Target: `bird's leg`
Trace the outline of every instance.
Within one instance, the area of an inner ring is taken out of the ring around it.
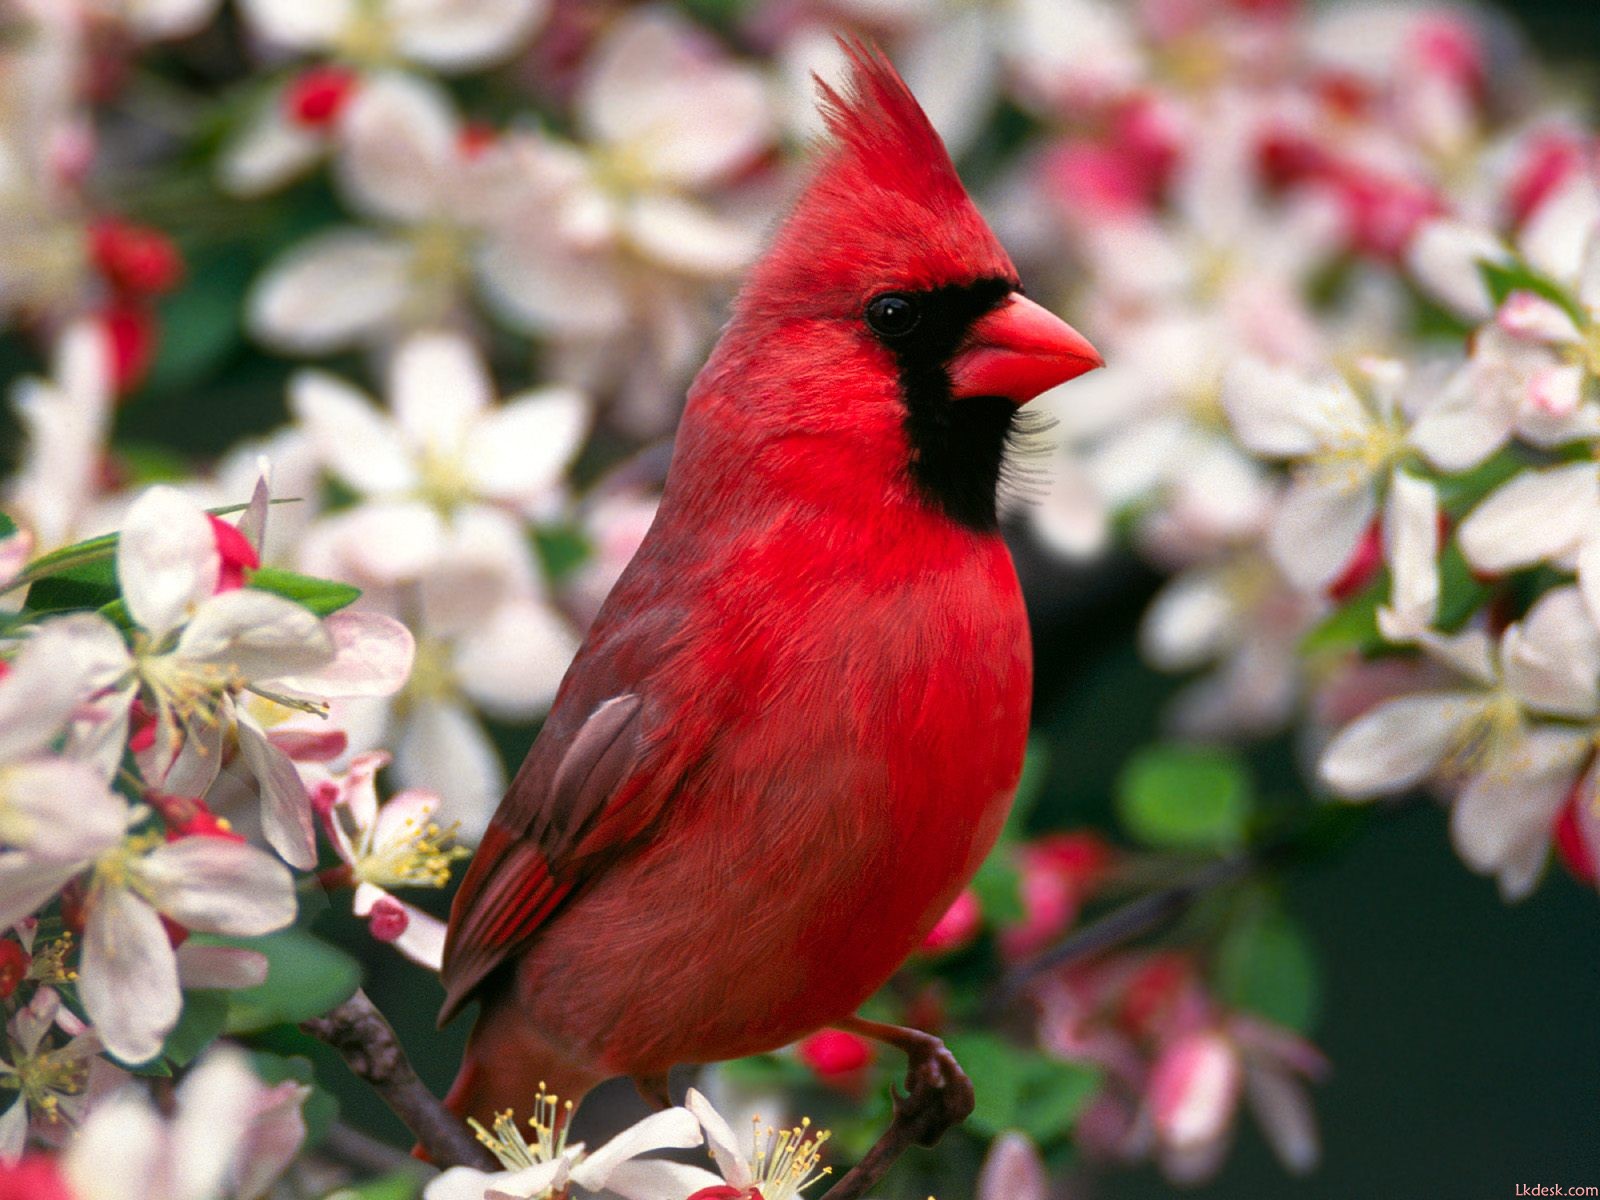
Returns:
[[[836,1028],[897,1047],[909,1057],[905,1095],[894,1093],[894,1123],[904,1125],[918,1145],[933,1146],[950,1129],[963,1123],[974,1109],[975,1097],[972,1083],[953,1055],[938,1037],[916,1029],[867,1020],[857,1015],[836,1024]]]
[[[672,1107],[669,1088],[669,1080],[666,1074],[652,1076],[633,1076],[632,1080],[641,1097],[656,1111],[663,1111]]]

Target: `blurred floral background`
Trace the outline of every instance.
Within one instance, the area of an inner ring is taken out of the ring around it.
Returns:
[[[649,525],[682,395],[819,133],[810,79],[840,70],[839,32],[876,38],[901,66],[1038,299],[1083,328],[1109,367],[1037,402],[1054,421],[1020,462],[1006,524],[1028,595],[1038,654],[1036,732],[1016,813],[992,859],[869,1014],[941,1031],[976,1080],[979,1108],[965,1130],[900,1162],[879,1195],[997,1200],[1158,1196],[1510,1195],[1515,1183],[1599,1184],[1594,893],[1600,844],[1600,166],[1592,114],[1600,25],[1584,7],[1203,0],[0,0],[0,324],[4,660],[0,667],[0,1198],[415,1197],[427,1182],[401,1126],[298,1024],[366,985],[437,1092],[453,1074],[466,1024],[432,1030],[451,875],[484,826],[599,602]],[[848,1034],[824,1033],[782,1053],[685,1076],[703,1093],[681,1147],[762,1117],[830,1128],[821,1163],[842,1172],[882,1128],[901,1063]],[[625,1086],[586,1104],[573,1137],[593,1148],[646,1111]],[[516,1195],[605,1192],[579,1152],[518,1151],[571,1172]],[[1107,914],[1129,933],[1086,955],[1073,934]],[[790,1200],[799,1175],[766,1181],[762,1200]]]

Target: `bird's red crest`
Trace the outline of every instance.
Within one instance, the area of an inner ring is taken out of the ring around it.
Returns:
[[[742,313],[756,316],[769,301],[791,315],[805,309],[804,298],[815,297],[819,311],[857,304],[869,292],[891,286],[918,290],[988,278],[1016,278],[1013,265],[969,197],[940,138],[911,91],[881,52],[861,43],[843,43],[850,71],[841,89],[818,81],[822,111],[832,144],[746,288],[740,304]]]

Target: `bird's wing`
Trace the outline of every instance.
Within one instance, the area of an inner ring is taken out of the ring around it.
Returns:
[[[510,789],[478,849],[454,902],[442,976],[448,994],[439,1021],[449,1021],[491,971],[532,938],[572,891],[651,827],[670,791],[640,770],[646,747],[644,698],[632,692],[610,697],[596,706],[564,744],[536,745]]]

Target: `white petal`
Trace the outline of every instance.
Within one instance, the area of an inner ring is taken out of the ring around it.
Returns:
[[[632,150],[651,176],[689,188],[704,186],[753,158],[772,137],[772,116],[764,82],[754,70],[718,61],[713,51],[685,20],[663,10],[642,10],[618,21],[591,57],[590,73],[577,98],[579,121],[596,139]]]
[[[162,1121],[142,1094],[129,1088],[109,1096],[95,1106],[75,1137],[69,1143],[61,1163],[74,1200],[169,1200],[161,1186],[167,1144]]]
[[[68,882],[84,871],[89,864],[85,862],[62,862],[51,859],[43,859],[23,851],[0,851],[0,927],[8,928],[32,916],[55,897]]]
[[[46,748],[65,726],[81,696],[93,688],[92,674],[80,665],[74,626],[47,621],[25,640],[9,664],[10,670],[0,681],[0,762],[33,754]]]
[[[460,127],[446,91],[415,76],[395,73],[369,77],[353,96],[340,123],[341,152],[335,159],[336,177],[352,207],[366,215],[406,223],[419,222],[432,216],[449,217],[441,208],[446,180],[455,164]]]
[[[211,1200],[222,1193],[225,1180],[250,1124],[258,1097],[265,1089],[250,1068],[244,1053],[229,1046],[212,1049],[178,1087],[178,1111],[170,1132],[170,1200]]]
[[[195,836],[160,845],[134,865],[150,900],[163,914],[196,931],[251,936],[274,932],[294,920],[296,909],[293,881],[288,871],[275,859],[248,844],[220,838]]]
[[[509,720],[526,719],[548,707],[578,648],[578,636],[561,616],[539,600],[510,601],[496,608],[488,620],[458,641],[454,664],[463,691],[485,712]]]
[[[224,190],[236,196],[251,197],[272,191],[310,170],[326,150],[327,142],[318,133],[284,118],[282,92],[274,92],[234,139],[222,149],[218,162],[219,181]]]
[[[995,1139],[984,1162],[978,1181],[977,1200],[1046,1200],[1048,1178],[1037,1150],[1025,1134],[1008,1132]]]
[[[1341,382],[1311,382],[1296,373],[1247,357],[1228,370],[1223,389],[1223,406],[1237,436],[1247,448],[1266,457],[1284,458],[1304,456],[1336,441],[1341,435],[1362,429],[1371,422],[1355,395]]]
[[[620,1164],[609,1174],[607,1191],[626,1200],[660,1200],[664,1196],[676,1198],[691,1196],[706,1188],[722,1185],[726,1182],[721,1176],[692,1165],[673,1162],[665,1159],[643,1159]]]
[[[436,792],[443,801],[439,817],[443,822],[460,821],[464,840],[472,842],[480,838],[505,789],[506,779],[501,759],[480,724],[462,705],[445,701],[425,701],[418,703],[406,719],[395,753],[395,771],[402,785]]]
[[[120,840],[128,822],[128,806],[120,796],[108,790],[98,770],[91,764],[62,759],[41,758],[0,766],[0,844],[28,850],[35,858],[63,863],[91,861]]]
[[[172,488],[158,485],[144,492],[129,509],[119,543],[116,558],[117,575],[129,613],[138,624],[158,637],[185,622],[191,610],[215,591],[220,571],[220,558],[208,518],[192,499]]]
[[[573,1182],[594,1192],[605,1188],[612,1172],[622,1163],[652,1151],[664,1149],[685,1149],[700,1146],[703,1142],[701,1127],[695,1115],[685,1108],[675,1107],[653,1114],[629,1127],[581,1160],[573,1169],[571,1175]]]
[[[241,588],[214,596],[202,605],[179,638],[175,653],[187,662],[214,664],[250,680],[264,680],[321,668],[334,660],[334,647],[315,613],[286,597],[250,588]]]
[[[1269,547],[1275,560],[1291,584],[1304,591],[1319,591],[1340,575],[1374,518],[1377,503],[1369,485],[1349,488],[1344,484],[1328,482],[1310,473],[1296,478],[1284,496],[1269,535]]]
[[[1167,671],[1190,670],[1214,658],[1237,633],[1235,626],[1239,615],[1236,603],[1221,572],[1198,570],[1180,575],[1163,588],[1147,610],[1140,629],[1140,646],[1149,662],[1159,669]]]
[[[423,1190],[424,1200],[483,1200],[489,1187],[497,1180],[504,1177],[505,1172],[489,1173],[466,1167],[450,1167],[430,1181]]]
[[[155,1057],[179,1016],[181,1001],[175,957],[156,909],[124,887],[106,887],[95,894],[85,931],[78,989],[89,1019],[109,1052],[128,1063],[142,1063]]]
[[[1575,171],[1556,192],[1537,208],[1517,239],[1523,257],[1538,271],[1559,282],[1575,281],[1580,272],[1585,251],[1600,219],[1600,196],[1586,171]]]
[[[316,846],[310,799],[297,769],[284,751],[273,745],[248,717],[241,715],[236,723],[240,756],[259,788],[262,831],[268,843],[294,868],[310,871],[316,864]]]
[[[1513,291],[1505,300],[1496,315],[1496,321],[1500,328],[1521,339],[1563,345],[1575,344],[1581,340],[1580,332],[1567,311],[1552,301],[1535,293],[1524,291]]]
[[[1302,1175],[1314,1170],[1320,1158],[1321,1150],[1315,1115],[1302,1083],[1285,1071],[1251,1064],[1245,1072],[1246,1094],[1259,1126],[1284,1167],[1293,1174]]]
[[[288,48],[311,49],[331,47],[350,20],[357,0],[240,0],[243,14],[258,36]]]
[[[19,1094],[0,1117],[0,1167],[15,1163],[22,1155],[26,1147],[29,1123],[26,1103]]]
[[[1440,589],[1437,562],[1439,551],[1439,508],[1434,486],[1405,472],[1395,472],[1384,514],[1383,543],[1391,574],[1390,604],[1379,612],[1379,621],[1385,637],[1392,641],[1404,641],[1434,624]]]
[[[707,1147],[727,1183],[738,1189],[752,1186],[753,1178],[736,1136],[723,1118],[698,1089],[690,1088],[686,1094],[685,1105],[701,1124]]]
[[[731,278],[751,262],[760,250],[760,229],[721,218],[703,206],[666,193],[650,193],[636,197],[623,213],[628,234],[635,247],[648,259],[670,269],[703,279]]]
[[[443,72],[472,69],[497,62],[514,52],[544,20],[549,10],[548,0],[404,0],[395,6],[395,34],[397,47],[403,56]]]
[[[440,798],[433,793],[416,789],[408,789],[395,794],[378,810],[375,821],[368,816],[368,826],[371,830],[371,844],[376,849],[384,849],[411,841],[415,831],[433,820],[440,804]]]
[[[465,468],[478,490],[486,497],[511,501],[537,498],[550,492],[577,453],[589,423],[589,408],[580,393],[568,388],[550,388],[518,397],[484,418],[472,430],[466,445]]]
[[[318,534],[337,562],[340,569],[331,573],[373,587],[426,581],[438,565],[448,533],[436,508],[420,501],[373,501],[341,513],[321,523],[314,532],[313,543]]]
[[[447,932],[447,925],[437,918],[410,905],[403,904],[408,918],[406,927],[394,942],[395,947],[410,960],[425,968],[436,972],[441,969]]]
[[[363,229],[341,228],[307,238],[277,260],[253,288],[248,301],[247,322],[253,334],[272,348],[295,354],[317,355],[354,345],[396,325],[412,292],[413,250],[405,242]]]
[[[322,699],[392,695],[403,686],[410,673],[415,655],[415,640],[410,630],[394,618],[365,610],[345,609],[322,619],[322,629],[333,645],[334,658],[318,669],[272,678],[273,691],[309,698]]]
[[[214,990],[234,990],[258,986],[267,980],[268,959],[261,953],[237,947],[205,944],[190,938],[178,948],[176,954],[180,982],[185,989]]]
[[[1537,849],[1541,863],[1554,819],[1578,775],[1586,745],[1583,738],[1568,731],[1535,729],[1522,739],[1509,761],[1498,762],[1476,777],[1462,791],[1451,810],[1450,835],[1457,852],[1468,865],[1481,872],[1493,873],[1522,864],[1531,845]]]
[[[1537,711],[1574,718],[1593,717],[1600,708],[1597,685],[1600,681],[1600,632],[1591,619],[1577,587],[1562,587],[1544,594],[1521,622],[1507,629],[1502,641],[1501,657],[1506,685],[1526,706]]]
[[[334,473],[356,490],[366,494],[384,495],[408,491],[419,483],[413,453],[395,426],[356,389],[323,372],[309,371],[296,375],[290,386],[290,408],[307,431],[316,450]]]
[[[1600,530],[1583,541],[1577,556],[1577,582],[1592,620],[1600,627]]]
[[[1471,694],[1446,692],[1416,695],[1385,702],[1343,729],[1325,749],[1319,765],[1320,778],[1335,793],[1355,800],[1404,791],[1424,779],[1440,762],[1463,723],[1474,713],[1477,701]]]
[[[1480,374],[1484,362],[1476,357],[1474,361],[1464,365],[1445,383],[1437,399],[1423,410],[1409,432],[1408,439],[1435,467],[1452,472],[1466,470],[1485,460],[1507,442],[1513,430],[1515,413],[1493,390],[1482,385]]]
[[[391,369],[390,397],[398,423],[412,446],[452,457],[460,452],[476,421],[492,403],[492,384],[480,354],[466,338],[452,333],[419,334],[407,340],[397,351]]]
[[[1459,529],[1459,542],[1468,561],[1480,571],[1502,571],[1560,557],[1574,551],[1600,518],[1600,475],[1593,464],[1578,464],[1550,469],[1525,471],[1498,489],[1473,509]]]
[[[1505,245],[1489,231],[1451,219],[1436,219],[1426,223],[1413,237],[1406,250],[1406,265],[1425,291],[1459,315],[1478,321],[1487,320],[1493,311],[1492,298],[1485,284],[1480,266],[1483,262],[1504,263],[1509,256]]]

